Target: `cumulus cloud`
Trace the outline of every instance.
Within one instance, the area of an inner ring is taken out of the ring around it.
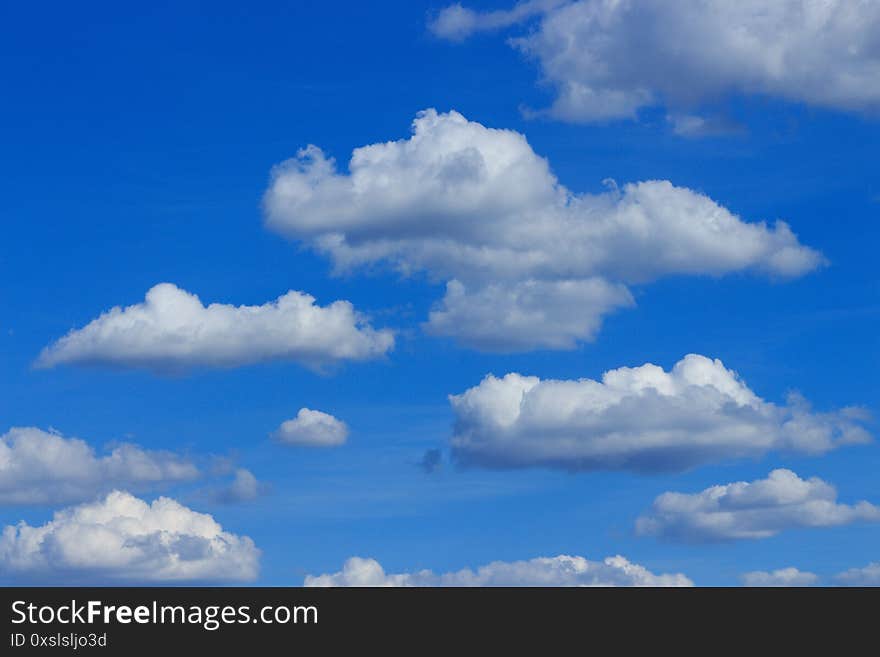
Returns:
[[[508,562],[496,561],[480,567],[476,571],[465,569],[455,572],[436,574],[429,570],[423,570],[415,573],[387,574],[379,563],[373,559],[353,557],[345,562],[341,572],[316,576],[306,576],[304,585],[308,587],[503,587],[526,586],[692,586],[693,582],[682,574],[654,574],[642,566],[633,563],[621,556],[609,557],[600,562],[588,560],[579,556],[560,555],[555,557],[541,557],[525,561]]]
[[[852,568],[837,575],[835,579],[839,584],[847,586],[880,586],[880,562],[873,562],[864,567],[858,568]]]
[[[799,570],[793,567],[788,567],[770,572],[762,571],[754,571],[743,574],[742,579],[743,585],[747,587],[803,587],[815,585],[818,581],[818,576],[813,573]]]
[[[871,438],[860,424],[858,408],[829,413],[812,413],[804,400],[793,396],[782,406],[763,400],[719,360],[691,353],[667,371],[652,364],[606,371],[600,380],[548,380],[512,373],[500,378],[489,375],[478,385],[450,399],[456,422],[451,443],[454,457],[461,463],[496,468],[545,467],[576,471],[590,470],[679,471],[705,463],[740,457],[755,457],[776,449],[819,455],[841,445],[867,442]]]
[[[204,306],[197,296],[168,283],[162,283],[148,290],[144,301],[124,308],[114,307],[81,329],[74,330],[43,350],[36,363],[39,368],[65,364],[91,364],[150,369],[156,371],[178,371],[198,367],[231,367],[274,360],[292,360],[314,370],[345,360],[365,360],[380,357],[393,347],[394,338],[390,330],[374,330],[348,301],[337,301],[323,307],[316,305],[314,297],[301,292],[290,291],[272,302],[259,306],[237,306],[215,303]]]
[[[425,330],[486,350],[566,349],[593,337],[607,312],[634,304],[628,286],[675,274],[718,275],[748,270],[780,277],[796,277],[823,264],[822,255],[802,245],[786,223],[747,223],[706,196],[663,180],[633,183],[598,194],[576,194],[559,183],[546,160],[534,152],[523,135],[513,131],[488,128],[453,111],[444,114],[428,109],[417,116],[411,138],[355,148],[345,174],[317,147],[309,146],[275,169],[264,202],[267,227],[304,242],[332,258],[338,272],[383,262],[406,274],[425,271],[431,280],[446,282],[446,294],[430,314]]]
[[[441,12],[430,26],[436,35],[458,41],[477,31],[502,28],[541,14],[539,25],[523,37],[511,39],[511,44],[539,64],[545,81],[556,90],[556,99],[546,113],[564,121],[583,122],[633,118],[644,107],[664,106],[674,111],[703,106],[732,95],[766,96],[844,111],[876,112],[880,107],[880,4],[866,0],[779,0],[769,3],[758,0],[708,0],[692,3],[647,0],[631,1],[585,0],[561,3],[525,2],[508,11],[476,12],[456,4]]]
[[[346,443],[349,433],[349,428],[344,422],[327,413],[303,407],[299,410],[296,418],[283,422],[273,435],[275,439],[282,443],[295,446],[310,447],[337,447]]]
[[[121,486],[140,491],[158,486],[194,480],[200,473],[195,464],[170,452],[145,450],[133,444],[120,444],[111,449],[107,454],[99,456],[85,441],[32,427],[20,427],[11,429],[0,437],[0,505],[17,505],[80,502]]]
[[[695,494],[668,492],[661,495],[655,500],[649,512],[636,521],[637,534],[656,536],[671,540],[694,541],[709,541],[768,538],[788,529],[799,528],[832,527],[859,522],[880,522],[880,508],[864,501],[851,505],[837,503],[837,491],[833,486],[815,476],[805,481],[788,469],[776,469],[771,472],[767,479],[714,486]]]
[[[259,552],[250,538],[227,533],[210,515],[195,512],[171,499],[162,497],[149,504],[125,492],[114,491],[101,500],[57,511],[52,520],[37,528],[24,522],[5,527],[0,538],[0,573],[17,580],[63,582],[176,582],[247,581],[255,579],[258,573]]]

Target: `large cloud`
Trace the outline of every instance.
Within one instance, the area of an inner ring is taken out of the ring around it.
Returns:
[[[316,587],[439,587],[582,586],[693,586],[692,580],[681,574],[654,574],[642,566],[633,563],[621,556],[610,557],[601,562],[591,561],[579,556],[560,555],[556,557],[542,557],[524,561],[508,562],[496,561],[480,567],[475,571],[468,569],[440,574],[425,570],[413,573],[387,574],[376,560],[355,557],[348,559],[340,572],[315,576],[306,576],[304,585]]]
[[[36,366],[45,367],[74,363],[146,368],[159,371],[176,371],[197,367],[230,367],[273,360],[292,360],[316,370],[344,360],[364,360],[379,357],[393,347],[394,339],[390,331],[372,329],[347,301],[337,301],[325,307],[316,305],[313,296],[292,290],[272,302],[259,306],[236,306],[214,303],[204,307],[198,297],[167,282],[150,288],[143,302],[123,308],[114,307],[81,329],[74,330],[42,351]]]
[[[837,503],[837,492],[833,486],[816,477],[804,480],[788,469],[778,469],[771,472],[767,479],[714,486],[695,494],[668,492],[661,495],[655,500],[649,512],[637,520],[636,529],[640,535],[653,535],[672,540],[695,541],[708,541],[768,538],[788,529],[799,528],[832,527],[857,522],[880,522],[880,508],[864,501],[851,505]]]
[[[787,567],[770,572],[764,571],[754,571],[743,574],[742,579],[743,585],[749,587],[803,587],[815,585],[818,581],[818,576],[814,573],[803,571],[793,567]]]
[[[11,428],[0,437],[0,505],[61,503],[84,501],[118,487],[143,490],[162,485],[192,480],[199,476],[199,470],[192,462],[168,452],[146,450],[131,444],[118,445],[101,457],[84,441],[31,427]]]
[[[501,28],[543,13],[539,26],[522,38],[511,39],[513,45],[540,64],[545,81],[555,88],[558,95],[548,113],[563,120],[585,122],[635,117],[641,108],[664,105],[674,114],[735,94],[767,96],[847,111],[877,111],[880,107],[880,4],[870,0],[761,0],[674,2],[663,0],[587,0],[563,3],[534,1],[517,4],[512,10],[481,13],[454,5],[441,12],[430,26],[437,35],[457,41],[476,31]]]
[[[349,433],[348,425],[330,414],[302,407],[295,418],[284,421],[273,434],[274,438],[280,442],[285,444],[304,447],[336,447],[345,444]]]
[[[607,371],[600,380],[545,380],[513,373],[500,378],[489,375],[479,385],[449,399],[456,419],[452,442],[453,454],[460,462],[498,468],[543,466],[568,470],[623,469],[639,471],[682,470],[699,464],[737,457],[758,456],[774,449],[819,454],[845,444],[869,441],[869,434],[857,423],[861,413],[855,408],[832,413],[812,413],[804,401],[794,396],[784,407],[762,400],[732,371],[725,368],[721,361],[693,354],[684,357],[668,372],[653,364]]]
[[[630,184],[596,195],[573,193],[558,182],[545,159],[535,153],[522,135],[513,131],[487,128],[453,111],[444,115],[428,109],[416,117],[412,138],[356,148],[344,174],[315,145],[304,149],[293,159],[276,168],[264,201],[267,226],[292,238],[303,240],[331,257],[339,271],[378,262],[388,263],[405,273],[424,271],[433,279],[447,282],[446,295],[431,314],[426,329],[486,350],[560,349],[593,337],[605,313],[634,303],[626,284],[645,282],[670,274],[724,274],[745,269],[787,278],[804,274],[823,263],[822,255],[800,244],[786,223],[747,223],[702,194],[658,180]]]
[[[99,501],[65,509],[55,513],[53,519],[42,526],[34,527],[22,522],[17,525],[5,527],[0,538],[0,572],[10,578],[35,582],[157,582],[188,581],[192,582],[247,581],[255,579],[258,573],[259,552],[250,538],[227,533],[210,515],[195,512],[171,499],[162,497],[149,504],[127,493],[115,491]]]
[[[249,470],[242,468],[237,468],[231,482],[227,485],[208,490],[209,498],[216,502],[223,504],[232,504],[252,501],[258,498],[266,489]]]

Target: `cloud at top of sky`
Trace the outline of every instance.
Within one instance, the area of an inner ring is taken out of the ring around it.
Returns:
[[[649,282],[667,275],[722,275],[746,270],[781,278],[798,277],[821,266],[825,260],[819,252],[801,244],[786,222],[746,222],[703,194],[660,180],[633,183],[598,194],[576,194],[557,181],[547,160],[535,153],[523,135],[511,130],[488,128],[455,112],[439,113],[431,109],[417,114],[411,138],[355,148],[345,174],[315,145],[300,150],[296,157],[276,167],[264,199],[266,226],[332,257],[337,271],[348,271],[374,263],[385,263],[405,275],[424,271],[432,280],[446,282],[446,293],[430,313],[425,330],[485,351],[526,351],[534,349],[569,349],[595,336],[605,314],[635,304],[627,285]]]
[[[880,508],[863,500],[852,505],[837,503],[837,490],[830,484],[817,477],[802,479],[789,469],[778,469],[772,471],[766,479],[715,486],[693,494],[670,492],[660,495],[646,514],[637,520],[636,533],[677,541],[716,541],[768,538],[788,529],[832,527],[859,522],[880,522]]]
[[[241,582],[254,580],[258,574],[260,553],[250,538],[226,532],[210,515],[196,512],[167,497],[162,497],[148,503],[125,492],[115,491],[97,501],[56,511],[52,520],[40,526],[31,526],[24,521],[5,527],[0,535],[0,574],[15,581],[32,583],[47,582],[129,583],[150,582]]]
[[[803,398],[792,395],[784,406],[763,400],[719,360],[690,353],[667,371],[653,364],[607,370],[600,380],[548,380],[512,373],[500,378],[489,375],[478,385],[449,398],[456,419],[451,444],[454,458],[461,464],[497,468],[545,467],[573,471],[602,470],[629,470],[639,472],[680,471],[703,464],[737,458],[762,456],[771,449],[817,455],[844,445],[870,442],[871,438],[860,422],[867,416],[855,407],[827,413],[812,412]]]
[[[314,297],[303,292],[289,291],[274,301],[258,306],[236,306],[218,303],[203,305],[198,297],[169,283],[161,283],[148,290],[144,301],[124,308],[114,307],[82,328],[74,330],[44,349],[36,361],[36,367],[48,368],[64,364],[79,364],[148,369],[159,372],[177,372],[202,367],[232,367],[277,360],[292,361],[315,370],[322,370],[342,361],[358,361],[379,358],[394,347],[394,337],[391,330],[374,330],[348,301],[336,301],[326,306],[317,305]]]
[[[307,587],[489,587],[534,586],[570,587],[581,586],[692,586],[693,582],[683,574],[655,574],[640,565],[631,562],[621,556],[608,557],[602,561],[591,561],[579,556],[560,555],[555,557],[541,557],[525,561],[506,562],[496,561],[480,567],[476,571],[468,569],[440,574],[427,570],[410,573],[388,574],[377,560],[354,557],[347,560],[339,572],[315,576],[307,575],[303,584]]]
[[[778,0],[770,3],[759,0],[708,0],[692,3],[655,0],[623,1],[587,0],[563,2],[533,0],[514,4],[510,10],[478,12],[456,3],[442,10],[429,22],[429,28],[436,36],[458,42],[478,32],[496,30],[540,16],[536,28],[508,42],[538,64],[543,79],[557,94],[550,107],[539,112],[567,122],[594,122],[635,118],[642,108],[662,106],[674,114],[736,95],[764,96],[836,110],[875,113],[880,109],[880,8],[877,2],[853,0]]]
[[[818,583],[819,577],[815,574],[811,572],[803,571],[793,567],[787,567],[770,572],[764,571],[752,571],[743,574],[741,578],[744,587],[801,587],[812,586]]]
[[[170,452],[147,450],[132,444],[118,444],[104,455],[98,455],[88,443],[76,438],[67,438],[56,432],[49,432],[33,427],[15,427],[0,436],[0,505],[28,505],[78,502],[92,499],[115,488],[145,490],[194,480],[200,476],[200,470],[192,461]]]

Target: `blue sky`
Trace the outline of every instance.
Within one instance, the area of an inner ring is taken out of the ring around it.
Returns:
[[[530,33],[540,18],[452,43],[426,28],[442,2],[368,3],[203,3],[6,5],[0,12],[3,95],[0,111],[3,247],[0,251],[0,400],[0,435],[12,427],[37,427],[84,439],[101,454],[104,445],[129,441],[149,450],[168,450],[198,461],[206,474],[196,481],[141,490],[136,494],[149,502],[161,493],[214,518],[227,532],[250,537],[260,550],[259,585],[299,585],[306,574],[332,573],[350,556],[375,557],[388,572],[452,571],[483,564],[568,554],[599,560],[618,553],[656,573],[683,573],[700,585],[736,585],[744,572],[794,566],[830,582],[835,574],[880,560],[880,523],[856,522],[833,527],[793,528],[762,540],[684,543],[636,535],[633,522],[665,491],[696,493],[712,485],[763,479],[773,468],[789,468],[803,478],[816,476],[836,486],[841,503],[880,502],[876,443],[847,446],[816,456],[780,449],[662,474],[607,470],[572,472],[550,468],[492,469],[457,463],[448,450],[455,418],[447,397],[478,385],[485,375],[516,372],[548,379],[598,379],[606,370],[652,363],[668,369],[689,352],[720,359],[762,399],[783,406],[787,392],[800,391],[820,413],[855,405],[877,412],[880,294],[876,254],[880,189],[876,160],[880,139],[876,112],[789,98],[790,94],[728,93],[698,106],[739,126],[731,134],[685,137],[673,133],[662,106],[641,108],[637,120],[567,121],[522,111],[551,105],[554,86],[540,83],[540,63],[510,47],[506,38]],[[705,195],[747,222],[784,219],[803,244],[823,253],[829,264],[789,280],[748,271],[667,275],[653,282],[628,284],[637,305],[608,314],[594,341],[580,340],[574,349],[489,354],[419,328],[443,293],[443,282],[419,272],[408,278],[382,264],[335,276],[330,257],[265,227],[261,200],[270,184],[270,170],[308,144],[318,144],[344,173],[353,148],[409,137],[412,119],[425,108],[459,112],[470,121],[523,134],[565,187],[579,194],[600,194],[607,178],[623,183],[659,179]],[[122,366],[63,365],[45,370],[32,367],[43,348],[115,306],[136,304],[159,282],[169,282],[209,303],[261,305],[291,290],[305,291],[322,306],[344,298],[376,326],[396,330],[395,348],[378,359],[341,363],[319,373],[284,359],[229,368],[196,367],[169,374]],[[312,449],[281,444],[269,435],[304,406],[344,420],[351,434],[342,448]],[[257,499],[222,505],[211,492],[232,476],[210,457],[229,459],[262,482]],[[72,502],[2,506],[0,523],[41,525]],[[442,467],[429,475],[417,466],[427,449],[443,450]],[[68,572],[51,581],[75,581]]]

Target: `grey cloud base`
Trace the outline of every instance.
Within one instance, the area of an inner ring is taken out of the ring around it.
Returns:
[[[863,567],[849,569],[837,575],[834,581],[838,584],[848,586],[868,586],[875,587],[880,586],[880,562],[873,562]]]
[[[857,408],[828,413],[813,413],[804,400],[794,396],[783,407],[761,399],[734,373],[719,361],[691,353],[667,372],[653,364],[607,371],[600,380],[548,380],[512,373],[500,378],[489,375],[478,385],[449,399],[456,419],[451,445],[454,458],[462,464],[492,468],[546,467],[571,471],[626,470],[641,472],[680,471],[702,464],[737,458],[760,456],[772,450],[820,454],[844,445],[869,442],[870,436],[859,422],[864,416]]]

